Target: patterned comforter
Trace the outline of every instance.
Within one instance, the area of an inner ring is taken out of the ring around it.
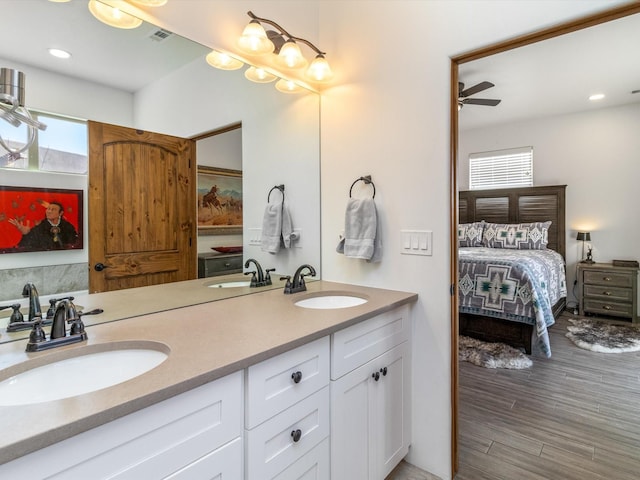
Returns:
[[[547,328],[555,323],[552,310],[553,305],[567,295],[564,261],[561,255],[551,249],[533,250],[522,250],[476,247],[459,248],[459,312],[494,317],[534,325],[535,343],[543,354],[549,358],[551,352]]]

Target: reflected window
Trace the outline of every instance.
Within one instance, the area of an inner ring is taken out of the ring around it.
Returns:
[[[533,147],[520,147],[510,149],[469,154],[469,186],[470,190],[501,188],[524,187],[533,185]]]
[[[45,131],[36,131],[35,139],[28,151],[22,152],[19,158],[14,158],[5,151],[0,151],[0,167],[77,174],[87,174],[88,168],[88,133],[86,121],[35,111],[31,111],[32,116],[48,126]],[[25,144],[28,137],[28,129],[24,126],[16,128],[6,122],[0,122],[0,132],[8,145],[14,149]]]

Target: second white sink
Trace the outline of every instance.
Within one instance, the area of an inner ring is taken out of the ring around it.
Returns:
[[[250,285],[250,281],[230,281],[228,282],[213,283],[208,285],[206,285],[210,288],[230,288],[249,287]]]
[[[346,308],[361,305],[367,302],[367,299],[361,297],[341,294],[333,294],[329,295],[320,295],[308,297],[295,302],[295,305],[300,307],[314,309],[335,309]]]
[[[88,393],[118,384],[148,372],[168,358],[168,346],[154,342],[130,342],[125,344],[110,345],[108,351],[95,351],[98,345],[70,351],[73,356],[66,358],[56,354],[29,361],[0,372],[0,378],[4,378],[0,383],[0,406],[14,406],[52,401]],[[50,363],[40,364],[48,358],[51,358]]]

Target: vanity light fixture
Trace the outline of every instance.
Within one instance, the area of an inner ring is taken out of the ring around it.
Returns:
[[[216,68],[224,70],[236,70],[243,67],[244,63],[241,61],[224,52],[221,52],[216,50],[212,50],[206,57],[206,60],[208,64]]]
[[[258,17],[249,11],[248,16],[252,19],[245,29],[238,42],[239,48],[245,53],[256,55],[271,54],[276,55],[275,64],[288,69],[297,69],[306,67],[309,63],[302,53],[298,43],[303,43],[315,52],[316,56],[305,73],[305,77],[314,82],[325,82],[330,80],[333,75],[330,67],[325,57],[326,53],[322,51],[309,41],[292,35],[274,21]],[[273,26],[276,30],[264,30],[263,23]]]
[[[25,124],[28,130],[27,140],[24,146],[15,148],[11,148],[0,135],[0,145],[8,152],[10,157],[17,160],[22,152],[26,151],[31,145],[35,139],[36,130],[45,130],[48,126],[32,118],[31,114],[25,106],[25,77],[24,73],[14,69],[6,68],[0,68],[0,118],[17,128]]]
[[[105,4],[97,0],[89,0],[88,7],[92,15],[100,21],[112,27],[124,29],[131,29],[139,27],[142,23],[142,20],[119,9]]]

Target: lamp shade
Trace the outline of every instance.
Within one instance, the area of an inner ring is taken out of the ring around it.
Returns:
[[[305,74],[308,78],[314,81],[321,82],[329,81],[334,76],[328,63],[323,55],[319,54],[311,63]]]
[[[272,74],[261,68],[250,66],[245,72],[245,77],[249,80],[258,83],[268,83],[274,81],[276,78],[276,76]]]
[[[308,63],[302,54],[298,45],[292,40],[287,40],[281,48],[276,61],[279,65],[288,68],[301,68],[306,67]]]
[[[294,82],[290,80],[280,79],[275,86],[277,90],[283,93],[302,93],[305,89]]]
[[[590,232],[578,232],[577,235],[576,239],[579,241],[591,241],[590,234]]]
[[[264,29],[260,23],[254,20],[253,19],[245,28],[242,35],[238,41],[238,47],[245,53],[253,55],[259,55],[273,52],[275,47],[267,35]]]
[[[107,5],[95,0],[89,0],[88,7],[93,16],[102,22],[113,27],[125,29],[131,29],[139,27],[142,23],[142,20],[127,13],[121,11],[120,9]]]
[[[241,68],[244,64],[243,62],[230,56],[226,53],[213,50],[206,56],[206,60],[208,64],[216,68],[224,70],[235,70]]]

